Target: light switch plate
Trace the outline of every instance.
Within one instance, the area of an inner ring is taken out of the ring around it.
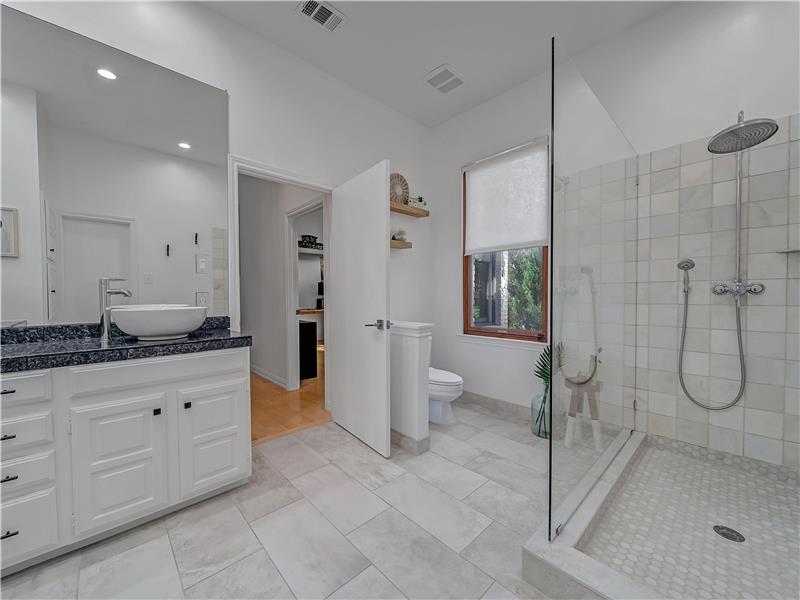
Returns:
[[[196,306],[203,307],[209,307],[209,292],[196,292]]]
[[[196,274],[208,274],[208,270],[209,254],[195,254],[196,262]]]

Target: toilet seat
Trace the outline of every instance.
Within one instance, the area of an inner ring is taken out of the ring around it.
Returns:
[[[463,379],[458,375],[451,372],[429,367],[429,383],[432,385],[444,387],[455,386],[459,386],[463,385]]]

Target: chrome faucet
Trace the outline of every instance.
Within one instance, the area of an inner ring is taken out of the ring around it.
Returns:
[[[109,300],[110,296],[117,295],[128,297],[132,297],[132,292],[127,289],[109,287],[111,282],[117,282],[128,281],[124,278],[103,277],[98,280],[99,284],[99,296],[101,312],[101,342],[108,342],[111,329],[111,309]]]

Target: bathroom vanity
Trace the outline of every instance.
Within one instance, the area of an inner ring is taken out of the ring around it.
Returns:
[[[2,385],[2,460],[0,464],[3,576],[42,559],[89,543],[247,481],[250,474],[250,428],[249,338],[224,329],[204,328],[181,341],[147,342],[117,336],[104,347],[89,326],[62,326],[3,330]]]

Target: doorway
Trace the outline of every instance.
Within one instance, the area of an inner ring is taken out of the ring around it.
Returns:
[[[328,195],[320,190],[240,173],[238,183],[241,331],[253,336],[251,356],[251,435],[253,443],[260,443],[330,421],[332,416],[325,408],[324,285],[324,203]]]

